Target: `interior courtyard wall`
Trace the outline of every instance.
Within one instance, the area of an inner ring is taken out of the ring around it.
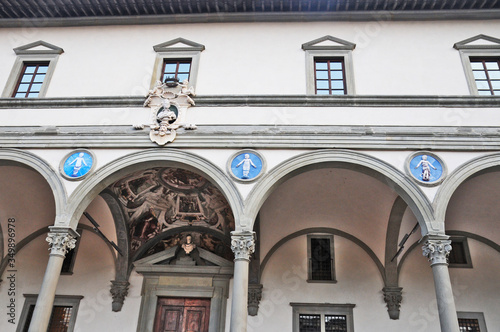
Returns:
[[[210,24],[209,29],[203,24],[116,26],[53,28],[43,28],[3,29],[0,35],[0,44],[3,50],[0,55],[0,77],[8,77],[16,56],[12,49],[41,39],[62,48],[66,51],[61,55],[46,97],[109,96],[145,95],[149,89],[155,54],[152,46],[180,37],[205,45],[206,49],[202,53],[198,75],[197,92],[204,95],[220,94],[305,94],[305,54],[301,48],[302,44],[329,34],[357,44],[353,54],[356,94],[461,95],[469,94],[458,51],[452,48],[454,43],[479,34],[491,35],[498,38],[497,21],[351,22],[277,23],[242,23]],[[220,43],[220,36],[224,36],[224,48]],[[249,81],[264,84],[248,84]]]

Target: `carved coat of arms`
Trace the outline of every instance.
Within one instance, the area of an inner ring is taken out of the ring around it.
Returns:
[[[150,131],[149,135],[151,140],[162,146],[175,140],[177,134],[176,130],[182,127],[189,130],[195,130],[197,125],[182,123],[186,111],[190,106],[194,106],[196,102],[190,97],[195,96],[194,88],[189,85],[187,80],[180,82],[176,79],[167,78],[165,82],[158,81],[154,87],[149,93],[144,103],[144,107],[149,107],[151,110],[151,123],[147,125],[142,124],[133,126],[137,129],[142,129],[146,126],[150,127]]]

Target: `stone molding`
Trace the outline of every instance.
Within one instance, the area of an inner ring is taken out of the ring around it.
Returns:
[[[447,258],[452,248],[451,245],[451,240],[448,239],[448,237],[437,238],[431,237],[426,237],[424,244],[422,247],[423,252],[423,256],[427,257],[430,263],[431,267],[435,265],[448,265]]]
[[[128,294],[128,290],[130,283],[127,281],[123,281],[113,280],[111,281],[112,287],[111,285],[110,291],[113,300],[112,304],[112,308],[113,312],[117,312],[121,311],[125,298]]]
[[[383,290],[385,303],[386,303],[389,315],[392,320],[398,320],[399,318],[401,302],[402,302],[402,287],[384,287]]]
[[[231,234],[231,248],[235,255],[235,261],[241,260],[245,260],[250,261],[250,256],[254,253],[255,249],[255,232],[240,232],[233,231]]]
[[[49,244],[50,255],[56,255],[64,257],[68,251],[75,248],[78,235],[75,231],[69,228],[55,227],[49,227],[50,231],[47,236],[46,240]]]
[[[407,107],[411,108],[428,107],[473,108],[500,107],[500,96],[486,96],[448,95],[444,96],[436,95],[386,95],[382,96],[370,95],[352,95],[332,96],[310,95],[222,95],[202,96],[198,95],[194,100],[198,107],[242,107],[253,106],[264,107],[268,106],[279,107],[380,107]],[[58,108],[97,108],[142,107],[144,102],[144,96],[105,96],[103,97],[83,97],[19,99],[15,98],[0,98],[0,109],[39,108],[53,109]]]
[[[248,314],[251,316],[257,316],[260,302],[262,298],[262,293],[263,285],[261,284],[249,284],[248,289]]]

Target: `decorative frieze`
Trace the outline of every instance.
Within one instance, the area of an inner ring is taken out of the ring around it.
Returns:
[[[445,239],[435,239],[427,238],[422,248],[424,256],[428,258],[431,266],[438,264],[448,264],[447,258],[452,248],[451,245],[451,240]]]
[[[233,251],[235,256],[235,260],[250,260],[250,255],[254,253],[255,247],[254,232],[241,232],[243,233],[232,232],[231,239],[231,248]]]
[[[76,239],[78,234],[71,229],[61,229],[52,227],[50,232],[48,234],[46,240],[49,244],[50,255],[59,255],[65,257],[66,253],[71,249],[75,248],[76,244]]]
[[[248,289],[248,314],[251,316],[256,316],[258,313],[259,305],[262,298],[262,291],[263,285],[261,284],[249,284]]]
[[[402,287],[384,287],[383,290],[384,296],[384,300],[386,303],[389,315],[391,319],[395,320],[399,319],[400,309],[401,304],[402,300]]]
[[[130,284],[128,281],[120,281],[115,280],[111,281],[112,285],[110,291],[113,300],[112,305],[112,311],[117,312],[121,311],[125,298],[128,294],[128,288]]]

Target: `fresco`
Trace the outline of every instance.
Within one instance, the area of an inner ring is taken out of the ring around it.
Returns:
[[[133,253],[145,243],[164,231],[187,226],[200,226],[208,228],[220,234],[220,239],[230,235],[235,226],[233,215],[226,199],[218,189],[203,177],[191,171],[175,168],[154,168],[134,173],[116,182],[109,187],[116,195],[121,203],[128,218],[128,226],[131,242],[131,249]],[[201,242],[196,244],[210,249],[216,254],[216,246],[208,243],[219,241],[217,237],[199,234],[195,238]],[[173,245],[167,243],[162,246],[167,248]],[[175,242],[175,237],[173,237],[167,241]],[[202,240],[207,244],[201,245]]]

